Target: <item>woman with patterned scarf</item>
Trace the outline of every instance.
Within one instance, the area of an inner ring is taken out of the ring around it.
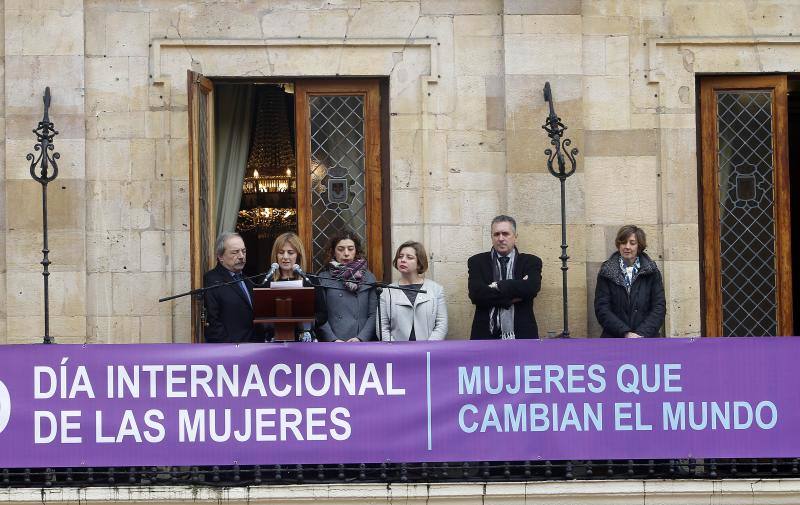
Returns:
[[[317,335],[320,341],[341,342],[354,342],[376,340],[376,323],[377,299],[371,286],[365,284],[377,282],[375,277],[368,269],[360,239],[353,231],[344,231],[332,236],[328,246],[328,263],[318,275],[320,284],[317,290],[316,309],[316,316],[318,328]]]
[[[665,295],[661,275],[655,262],[644,252],[646,248],[646,235],[642,229],[633,225],[625,225],[618,231],[615,241],[616,251],[602,266],[598,274],[594,303],[596,317],[603,329],[602,337],[623,338],[659,337],[666,313]]]

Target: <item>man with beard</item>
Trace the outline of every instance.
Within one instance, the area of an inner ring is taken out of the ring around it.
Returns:
[[[204,275],[204,287],[227,283],[235,280],[239,281],[224,286],[206,291],[205,296],[206,318],[205,341],[209,343],[231,343],[264,342],[264,333],[262,328],[253,324],[253,283],[241,276],[246,262],[246,249],[242,237],[236,233],[224,232],[216,240],[215,251],[218,261],[217,266]]]

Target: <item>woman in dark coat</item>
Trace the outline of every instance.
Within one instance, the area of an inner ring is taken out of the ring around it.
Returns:
[[[596,317],[603,329],[602,338],[626,338],[659,337],[666,313],[666,305],[662,277],[655,262],[644,252],[646,248],[646,236],[643,230],[633,225],[625,225],[618,232],[614,243],[618,250],[603,264],[598,274],[594,303]]]
[[[377,299],[371,285],[376,282],[375,276],[367,268],[367,263],[360,239],[353,231],[344,231],[332,236],[328,246],[328,262],[318,276],[319,286],[316,291],[316,304],[317,336],[320,341],[335,342],[359,342],[376,340],[376,330]]]

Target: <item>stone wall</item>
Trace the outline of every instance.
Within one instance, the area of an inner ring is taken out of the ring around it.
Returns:
[[[41,186],[31,179],[26,154],[34,152],[35,136],[30,132],[42,118],[42,98],[45,86],[50,86],[53,98],[50,116],[60,133],[55,144],[61,155],[58,178],[48,189],[50,259],[52,263],[50,281],[51,334],[58,336],[60,342],[84,342],[87,329],[87,298],[85,241],[88,227],[84,203],[87,189],[85,166],[86,119],[84,105],[84,2],[77,0],[36,1],[9,0],[4,3],[4,76],[5,160],[4,167],[5,221],[5,280],[4,299],[6,311],[4,334],[7,343],[40,342],[43,334],[43,288],[40,262],[42,258],[42,219]]]
[[[129,2],[85,1],[86,32],[87,186],[87,262],[88,340],[94,342],[164,342],[189,340],[188,301],[158,304],[158,298],[188,288],[189,243],[188,238],[188,155],[186,102],[171,104],[163,99],[149,83],[150,40],[167,36],[166,28],[173,12],[184,3],[168,2]]]
[[[6,316],[6,231],[6,202],[5,182],[6,178],[5,161],[5,140],[0,145],[0,180],[3,184],[0,194],[0,252],[4,253],[0,255],[0,343],[5,342],[7,337]],[[5,73],[5,0],[0,0],[0,29],[4,35],[0,39],[0,131],[4,140],[5,138]]]
[[[0,343],[37,342],[42,335],[41,190],[29,175],[25,154],[32,151],[44,87],[51,86],[61,172],[50,188],[51,332],[62,342],[189,342],[189,307],[186,301],[158,304],[157,298],[189,287],[187,68],[212,76],[390,76],[392,245],[414,237],[429,245],[432,277],[446,286],[453,338],[467,337],[473,308],[466,294],[466,258],[490,247],[488,222],[498,212],[518,218],[521,248],[544,258],[543,290],[535,303],[541,333],[561,330],[560,215],[557,180],[547,173],[544,153],[548,141],[540,127],[547,113],[541,93],[545,80],[552,83],[557,109],[580,153],[577,173],[567,181],[570,325],[574,337],[599,334],[592,307],[596,272],[613,248],[613,237],[619,225],[633,221],[647,229],[651,253],[664,271],[668,303],[667,333],[674,337],[700,334],[700,316],[695,81],[699,73],[797,72],[799,38],[792,35],[800,16],[796,4],[779,1],[607,0],[300,0],[219,2],[179,0],[0,0],[3,31],[0,67],[0,125],[5,141],[0,144],[0,208],[4,217],[0,232]]]

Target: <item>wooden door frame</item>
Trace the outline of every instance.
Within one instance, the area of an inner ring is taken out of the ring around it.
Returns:
[[[774,182],[775,254],[777,312],[776,317],[779,336],[793,334],[790,199],[788,148],[788,136],[787,75],[776,75],[710,76],[700,78],[700,114],[699,123],[701,146],[700,152],[701,164],[701,223],[703,290],[704,309],[703,330],[705,336],[723,336],[721,261],[718,159],[718,139],[715,92],[719,90],[769,90],[772,94],[772,123]]]
[[[310,162],[310,120],[308,112],[308,96],[343,95],[364,95],[365,179],[367,238],[365,246],[370,269],[378,279],[384,278],[384,263],[383,259],[384,239],[382,213],[385,208],[383,204],[381,153],[380,83],[379,79],[352,79],[330,80],[306,79],[295,81],[295,112],[298,189],[297,197],[298,215],[311,215],[312,209],[310,189],[311,185]],[[312,223],[298,218],[298,234],[305,245],[310,256],[313,256]],[[300,191],[301,186],[307,190]]]
[[[213,266],[213,245],[216,238],[214,234],[214,162],[214,117],[213,82],[201,74],[188,70],[187,75],[189,118],[188,144],[189,152],[190,250],[190,271],[191,289],[202,288],[204,273]],[[201,121],[205,121],[207,134],[207,161],[210,173],[206,179],[207,194],[202,193],[200,175],[200,147],[197,141],[197,126]],[[199,324],[200,305],[202,302],[191,298],[191,342],[198,342],[201,331]],[[210,244],[206,244],[212,252],[211,258],[203,258],[202,229],[203,225],[212,227],[209,234]],[[206,117],[201,119],[199,103],[201,94],[207,95]],[[201,215],[203,198],[206,202],[206,216]]]
[[[389,192],[388,163],[389,156],[388,125],[388,81],[384,78],[244,78],[214,77],[214,81],[198,73],[187,70],[188,109],[189,189],[190,280],[192,289],[202,287],[204,273],[215,264],[213,249],[216,236],[209,236],[210,258],[202,258],[201,248],[203,219],[200,202],[203,197],[199,177],[199,146],[197,140],[199,118],[199,97],[201,93],[209,95],[207,117],[209,168],[206,223],[213,228],[208,233],[214,235],[214,132],[214,82],[234,82],[246,85],[261,83],[292,83],[295,88],[295,132],[298,186],[298,232],[308,251],[312,251],[311,228],[300,219],[301,212],[310,212],[310,194],[299,191],[301,187],[310,188],[309,124],[299,125],[300,116],[297,97],[302,96],[305,101],[307,95],[298,91],[313,89],[313,94],[363,94],[365,98],[365,133],[372,132],[365,136],[365,180],[368,241],[365,245],[370,263],[370,268],[378,279],[388,277],[390,269],[390,258],[384,258],[384,252],[390,248],[390,213],[389,200],[385,196]],[[194,299],[191,303],[191,339],[198,342],[200,308]],[[308,142],[300,142],[302,130],[306,138]]]

